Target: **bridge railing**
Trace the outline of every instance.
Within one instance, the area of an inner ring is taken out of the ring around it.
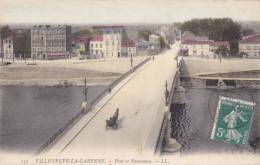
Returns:
[[[176,84],[180,76],[179,71],[182,66],[183,62],[183,58],[181,57],[180,57],[176,59],[177,63],[176,73],[175,73],[174,77],[170,91],[170,94],[167,100],[167,110],[164,114],[163,121],[162,119],[160,133],[158,136],[158,138],[156,146],[154,153],[158,155],[161,154],[161,150],[163,146],[163,142],[165,133],[166,133],[168,116],[170,111],[171,106],[170,104],[172,100],[173,95]]]
[[[143,61],[129,70],[114,81],[108,86],[106,87],[104,91],[100,93],[97,97],[90,102],[87,104],[89,104],[87,112],[91,111],[97,103],[109,93],[123,80],[132,73],[134,72],[151,59],[151,57],[148,57]],[[78,113],[71,119],[62,127],[45,141],[39,148],[36,152],[36,154],[37,154],[41,153],[44,149],[51,145],[55,140],[63,134],[77,122],[75,121],[77,121],[87,113],[85,111],[81,111]]]

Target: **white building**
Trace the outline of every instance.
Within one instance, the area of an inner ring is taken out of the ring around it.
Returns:
[[[14,55],[13,40],[13,38],[12,37],[8,37],[4,39],[3,40],[3,52],[4,58],[8,59],[12,59]]]
[[[160,36],[159,35],[151,34],[149,37],[149,42],[150,42],[160,45]]]
[[[213,56],[214,52],[214,41],[208,40],[200,40],[186,39],[182,39],[180,47],[180,50],[185,53],[185,55],[191,56],[204,57],[208,57]]]
[[[103,54],[105,58],[110,58],[121,57],[121,49],[122,41],[124,41],[127,36],[126,35],[125,30],[123,26],[97,26],[93,29],[101,30],[103,34]]]
[[[94,58],[102,58],[104,57],[104,53],[103,49],[104,49],[103,43],[104,45],[103,41],[103,37],[102,35],[98,35],[96,36],[90,40],[89,48],[90,52],[90,55]]]
[[[226,41],[220,41],[206,40],[192,39],[182,38],[180,47],[180,51],[181,51],[185,54],[183,55],[202,57],[213,57],[215,54],[215,50],[222,46],[228,48],[226,49],[230,50],[230,47],[228,42]]]
[[[254,35],[243,37],[239,42],[239,53],[243,54],[244,52],[248,57],[255,58],[259,58],[260,56],[260,34],[256,35]]]
[[[45,25],[40,25],[38,26],[33,26],[31,29],[31,56],[32,58],[41,59],[50,59],[63,58],[67,57],[67,54],[70,53],[71,49],[71,30],[70,26],[60,25],[55,26]]]
[[[108,58],[113,57],[120,57],[121,55],[121,35],[120,33],[115,31],[111,31],[111,32],[104,33],[103,36],[103,43],[104,47],[103,52],[104,50],[104,57]]]

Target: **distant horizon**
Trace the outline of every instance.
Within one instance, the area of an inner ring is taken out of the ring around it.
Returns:
[[[21,23],[10,22],[6,23],[1,23],[0,27],[1,26],[8,25],[69,25],[74,26],[72,25],[79,26],[108,26],[110,25],[115,26],[119,25],[126,26],[130,26],[147,25],[166,25],[178,23],[181,23],[192,20],[193,19],[207,19],[205,18],[193,18],[188,20],[179,22],[171,22],[159,23],[155,22],[145,23],[127,23],[68,23],[70,22],[62,23],[49,22],[33,23],[25,23],[27,22]],[[234,21],[240,23],[259,23],[260,25],[260,20],[251,20],[239,21],[232,19]],[[214,19],[229,18],[227,17],[223,17],[219,18],[211,18]]]
[[[2,0],[0,3],[0,23],[3,24],[72,24],[76,25],[111,24],[168,24],[176,22],[181,22],[197,18],[230,18],[238,22],[245,21],[260,21],[260,1],[250,0],[251,1],[223,0],[218,1],[214,0],[186,0],[182,1],[178,0],[143,0],[139,2],[138,0],[98,0],[94,1],[88,0],[76,0],[72,1],[68,0],[62,0],[62,2],[58,0],[15,0],[17,1]]]

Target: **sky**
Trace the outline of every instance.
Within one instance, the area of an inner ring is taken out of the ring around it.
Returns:
[[[0,0],[0,23],[50,23],[99,24],[141,23],[168,23],[184,21],[194,18],[206,18],[211,17],[215,18],[224,17],[229,17],[238,21],[260,21],[260,1],[254,0],[176,0]]]

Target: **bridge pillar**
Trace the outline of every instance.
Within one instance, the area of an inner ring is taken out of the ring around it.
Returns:
[[[163,152],[175,152],[179,150],[180,150],[181,146],[181,145],[176,139],[171,136],[171,116],[169,112],[167,112],[166,130],[165,132],[164,143]]]

